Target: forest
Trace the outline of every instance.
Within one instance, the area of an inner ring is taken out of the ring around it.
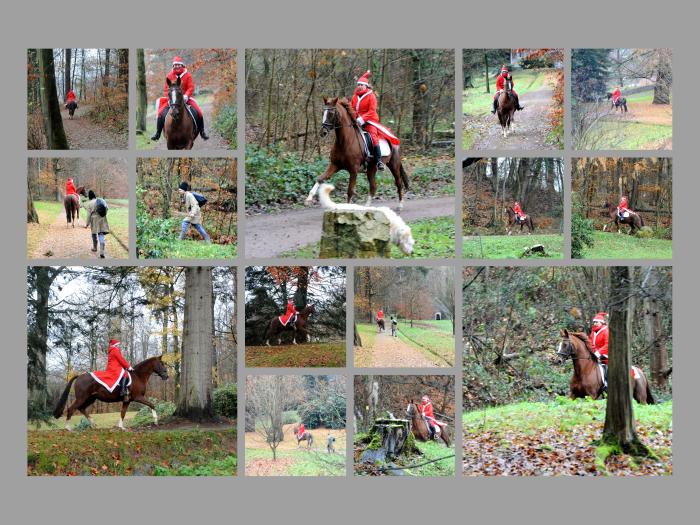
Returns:
[[[345,341],[346,325],[346,268],[337,266],[254,266],[246,268],[245,287],[245,323],[246,367],[345,367],[346,345]],[[301,330],[277,329],[271,332],[271,326],[278,317],[285,314],[289,300],[293,302],[295,308],[300,314],[296,326]]]
[[[463,150],[501,149],[562,149],[564,141],[564,49],[500,49],[463,49],[463,84],[464,88],[462,100],[463,126]],[[516,112],[514,116],[514,129],[509,137],[504,138],[496,115],[491,114],[493,99],[496,93],[496,81],[504,64],[508,67],[513,79],[513,86],[525,110]]]
[[[465,473],[472,475],[515,474],[605,474],[606,466],[595,462],[595,448],[591,444],[599,430],[598,425],[605,417],[606,401],[567,400],[572,369],[571,359],[563,360],[556,354],[561,337],[560,329],[590,334],[593,316],[600,311],[610,312],[623,305],[629,322],[625,340],[629,342],[629,363],[641,368],[650,380],[656,405],[635,405],[634,411],[643,436],[663,460],[659,466],[645,463],[638,472],[668,473],[670,466],[673,349],[672,338],[672,267],[623,267],[629,274],[624,281],[627,295],[622,303],[614,283],[617,267],[559,267],[517,268],[475,267],[465,269],[463,283],[463,397],[465,440]],[[610,470],[621,474],[635,471],[628,461],[609,465]],[[541,447],[545,456],[528,464],[527,450]],[[610,319],[610,358],[612,367],[614,328]],[[574,458],[570,448],[579,444],[586,453]],[[517,444],[513,449],[497,444],[502,438]],[[542,435],[538,438],[525,437],[530,432]],[[490,459],[476,460],[486,452]],[[560,419],[567,424],[556,425]]]
[[[464,235],[463,253],[466,258],[513,258],[521,256],[525,244],[531,245],[538,243],[542,245],[546,256],[562,258],[563,254],[563,211],[564,199],[563,182],[564,160],[560,158],[533,158],[493,157],[489,158],[468,158],[463,163],[463,185],[462,223]],[[522,225],[515,224],[509,218],[508,208],[512,209],[517,201],[532,223],[526,222]],[[525,233],[533,235],[525,241],[516,237]]]
[[[71,177],[76,188],[84,185],[86,192],[91,190],[99,197],[105,199],[108,207],[107,217],[110,231],[108,236],[106,256],[110,258],[124,258],[128,257],[129,235],[128,190],[128,171],[127,160],[123,158],[28,158],[27,192],[27,252],[29,258],[94,258],[97,254],[90,252],[91,242],[90,231],[83,228],[88,214],[86,207],[89,199],[81,197],[81,207],[75,229],[68,225],[64,205],[66,182]]]
[[[263,376],[246,377],[245,448],[246,476],[345,476],[346,438],[346,380],[345,376],[307,375]],[[304,425],[304,431],[299,430],[300,423]]]
[[[370,69],[370,83],[377,98],[377,109],[382,124],[388,127],[401,141],[400,152],[402,164],[408,175],[410,189],[402,216],[414,229],[418,252],[422,256],[441,256],[454,250],[454,238],[448,217],[454,198],[454,51],[439,49],[247,49],[245,64],[246,100],[246,205],[252,232],[246,243],[254,256],[273,256],[281,254],[301,258],[316,257],[321,233],[321,213],[316,214],[318,227],[299,232],[292,230],[272,244],[265,243],[288,223],[303,220],[308,223],[311,210],[297,211],[317,179],[326,169],[335,133],[326,138],[320,137],[324,97],[345,97],[351,99],[360,76]],[[389,169],[377,174],[377,197],[381,200],[396,199],[397,191]],[[343,170],[329,179],[336,187],[334,199],[342,199],[347,191],[348,173]],[[368,179],[361,172],[357,178],[356,200],[363,203],[369,193]],[[283,211],[275,216],[272,211]]]
[[[128,140],[128,119],[129,57],[128,49],[27,49],[27,148],[56,150],[79,149],[126,149]],[[66,103],[70,91],[74,93],[77,106],[74,115],[70,115]]]
[[[455,389],[454,376],[444,375],[413,375],[409,376],[387,375],[363,375],[354,377],[354,465],[355,475],[366,476],[396,475],[415,476],[453,476],[455,471],[454,425],[455,421]],[[417,430],[407,418],[407,406],[409,402],[420,404],[422,397],[427,395],[431,399],[435,419],[446,424],[444,432],[449,436],[450,445],[446,445],[441,441],[421,438]],[[408,435],[402,435],[404,429],[408,431]]]
[[[572,256],[588,258],[672,258],[672,158],[620,158],[591,157],[574,159],[572,169]],[[632,232],[632,227],[627,224],[618,225],[621,231],[636,235],[620,237],[610,233],[616,233],[618,229],[614,222],[614,212],[622,196],[627,196],[628,208],[641,217],[641,230]]]
[[[580,150],[605,149],[631,149],[657,150],[672,149],[672,49],[597,48],[597,49],[572,49],[572,136],[574,147]],[[620,88],[622,105],[613,108],[610,97],[616,87]]]
[[[28,394],[28,475],[230,475],[236,472],[236,357],[235,268],[217,267],[29,267],[27,272]],[[97,401],[90,409],[92,423],[83,417],[72,433],[59,429],[49,414],[67,381],[76,375],[105,368],[109,339],[120,339],[122,355],[132,365],[159,355],[169,371],[167,381],[151,375],[146,393],[155,406],[159,422],[152,420],[150,410],[137,404],[131,405],[125,419],[126,432],[114,433],[120,405]],[[198,429],[205,422],[207,429]]]
[[[166,149],[165,141],[154,142],[149,139],[156,130],[156,103],[164,94],[165,78],[172,68],[172,61],[175,56],[181,57],[194,82],[195,89],[194,97],[204,116],[205,129],[209,135],[209,140],[205,142],[200,138],[196,139],[194,149],[235,149],[237,145],[237,126],[238,122],[237,101],[237,53],[235,49],[184,49],[163,48],[159,49],[137,49],[137,81],[136,133],[138,149]]]
[[[455,301],[454,270],[449,267],[380,266],[376,267],[356,267],[354,278],[355,293],[354,310],[355,314],[354,355],[355,365],[359,367],[420,367],[453,366],[455,353],[454,322]],[[379,309],[383,312],[384,326],[379,330],[377,317]],[[392,319],[396,320],[396,335],[392,334]]]
[[[224,158],[197,159],[193,158],[142,158],[137,160],[137,212],[136,217],[137,239],[137,256],[145,258],[206,258],[233,259],[237,253],[237,160]],[[182,181],[188,182],[194,192],[204,196],[208,202],[201,207],[202,225],[211,239],[211,244],[205,243],[199,233],[190,227],[184,240],[179,240],[182,220],[186,212],[184,198],[177,190]]]

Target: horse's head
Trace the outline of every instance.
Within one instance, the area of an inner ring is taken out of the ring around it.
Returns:
[[[338,125],[338,108],[337,110],[338,97],[331,98],[323,97],[324,106],[323,104],[322,124],[320,132],[320,137],[325,138],[329,132],[335,129]]]
[[[76,190],[78,194],[82,196],[87,198],[88,197],[87,192],[84,186],[79,186]]]
[[[308,304],[300,313],[303,317],[307,317],[312,314],[316,312],[314,304]]]
[[[172,118],[177,119],[180,115],[180,111],[184,106],[184,99],[181,86],[181,80],[178,76],[176,82],[172,82],[169,78],[166,78],[166,82],[168,87],[168,105]]]
[[[157,374],[164,381],[168,379],[168,374],[166,366],[162,360],[162,355],[156,358],[154,367],[153,372]]]
[[[561,329],[560,332],[561,339],[558,345],[556,352],[557,356],[560,358],[560,362],[563,362],[569,358],[575,355],[575,351],[568,330],[564,329]]]
[[[406,413],[407,418],[412,418],[417,415],[418,411],[416,404],[411,400],[410,400],[407,406]]]
[[[512,90],[513,81],[512,80],[512,76],[510,75],[506,78],[505,85],[505,89],[507,93],[510,93]]]

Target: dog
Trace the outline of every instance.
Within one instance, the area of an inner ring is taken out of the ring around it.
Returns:
[[[336,438],[330,433],[329,432],[327,439],[327,453],[332,454],[330,453],[335,453],[335,449],[334,445]]]
[[[410,227],[405,223],[401,217],[388,207],[384,206],[380,207],[365,206],[347,203],[336,203],[331,199],[330,194],[336,188],[331,184],[323,183],[320,188],[318,195],[322,208],[331,211],[354,211],[377,212],[384,214],[390,224],[390,240],[394,244],[406,255],[411,255],[415,243]]]

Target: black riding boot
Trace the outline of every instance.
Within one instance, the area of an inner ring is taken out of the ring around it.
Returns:
[[[378,143],[376,146],[375,144],[375,155],[377,167],[377,170],[382,171],[385,169],[385,165],[382,161],[381,147]]]
[[[129,390],[127,384],[128,380],[126,375],[122,378],[121,383],[121,397],[126,401],[128,398],[129,394]]]
[[[209,138],[204,129],[204,120],[203,116],[198,115],[197,122],[197,124],[199,128],[199,133],[200,137],[204,140],[208,140]]]
[[[498,101],[498,97],[494,97],[493,101],[493,105],[492,114],[495,114],[497,111]]]
[[[524,106],[521,106],[519,102],[519,97],[516,95],[515,94],[516,110],[523,110],[524,108]]]
[[[164,127],[165,118],[169,109],[167,107],[157,119],[157,129],[155,134],[151,138],[152,141],[156,141],[159,140]]]

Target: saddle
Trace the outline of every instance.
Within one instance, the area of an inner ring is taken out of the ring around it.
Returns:
[[[285,322],[284,316],[279,316],[278,319],[280,323],[284,326],[290,325],[294,325],[295,324],[298,317],[298,313],[293,313]]]
[[[371,136],[368,132],[361,128],[361,133],[364,156],[364,165],[366,166],[369,162],[374,156],[374,145]],[[382,156],[388,156],[391,152],[391,148],[388,141],[385,139],[380,137],[379,142],[380,149]]]
[[[527,219],[527,215],[517,215],[516,213],[515,220],[516,224],[520,224],[525,222]]]

